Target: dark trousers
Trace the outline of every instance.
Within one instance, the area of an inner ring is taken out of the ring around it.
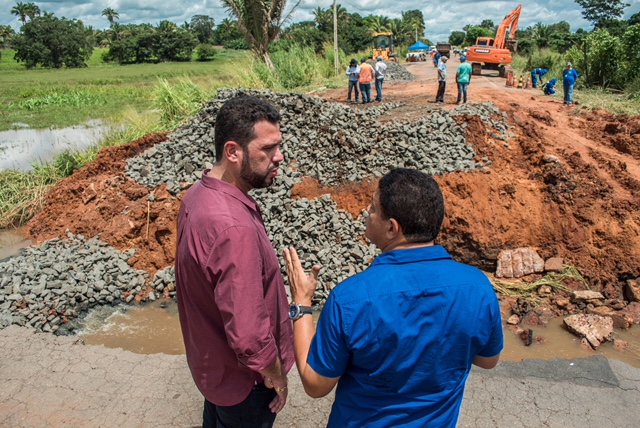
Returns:
[[[359,84],[362,98],[362,103],[368,103],[372,101],[371,98],[371,83],[361,83]]]
[[[351,98],[352,90],[353,90],[355,94],[355,101],[357,102],[359,98],[358,83],[357,79],[356,81],[349,80],[348,91],[348,96],[347,100],[351,102]]]
[[[230,406],[218,406],[205,399],[203,415],[203,428],[272,428],[277,414],[271,412],[268,406],[277,394],[274,389],[269,389],[263,384],[258,384],[253,389],[247,398],[242,402],[236,405]]]
[[[436,98],[436,102],[444,102],[444,97],[446,86],[446,81],[439,81],[438,84],[438,89]]]

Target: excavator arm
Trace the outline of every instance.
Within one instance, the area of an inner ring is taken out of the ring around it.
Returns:
[[[506,34],[509,30],[509,39],[515,39],[515,34],[517,29],[522,6],[520,3],[518,7],[508,14],[503,20],[498,27],[495,38],[494,44],[495,48],[504,49],[507,44],[506,41]]]

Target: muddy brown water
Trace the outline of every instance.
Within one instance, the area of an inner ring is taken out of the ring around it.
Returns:
[[[103,308],[87,317],[88,324],[79,334],[86,344],[102,345],[113,348],[122,348],[135,353],[149,354],[153,353],[184,354],[184,347],[180,330],[176,303],[172,300],[164,299],[140,306],[130,307],[126,309]],[[634,326],[628,330],[616,330],[613,337],[628,342],[627,350],[621,351],[615,350],[610,342],[605,343],[596,351],[582,347],[578,338],[570,333],[563,327],[562,318],[554,318],[544,327],[533,328],[536,341],[530,346],[525,346],[515,333],[508,328],[504,329],[505,339],[505,349],[502,354],[502,359],[512,361],[520,361],[524,359],[550,359],[559,358],[570,359],[600,355],[613,359],[617,359],[640,369],[640,326]],[[314,316],[319,316],[317,311]]]

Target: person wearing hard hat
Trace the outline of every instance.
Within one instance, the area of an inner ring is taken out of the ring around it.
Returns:
[[[387,73],[387,66],[383,60],[383,56],[379,56],[376,63],[375,68],[375,80],[376,96],[375,100],[378,102],[382,102],[382,87],[384,79]]]

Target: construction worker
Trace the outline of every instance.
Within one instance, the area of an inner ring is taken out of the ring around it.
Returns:
[[[548,73],[548,70],[543,68],[536,68],[531,71],[531,75],[532,87],[534,88],[538,88],[538,79],[540,82],[540,84],[543,84],[543,76]]]
[[[556,93],[555,88],[554,88],[556,83],[557,83],[558,78],[552,78],[551,80],[544,85],[542,89],[543,89],[545,95],[552,95]]]

